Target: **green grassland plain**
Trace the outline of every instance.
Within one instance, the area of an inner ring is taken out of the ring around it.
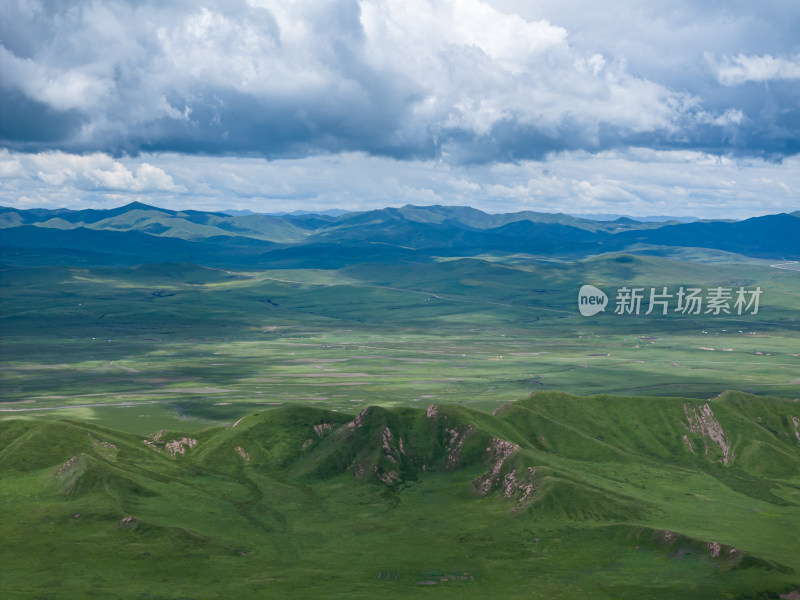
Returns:
[[[2,353],[0,418],[77,417],[143,434],[167,427],[198,430],[215,423],[226,423],[262,407],[301,402],[350,413],[368,404],[415,406],[450,401],[486,410],[541,390],[560,390],[584,395],[601,393],[711,397],[727,389],[797,398],[800,385],[800,274],[759,261],[708,264],[639,256],[613,255],[574,263],[530,262],[504,264],[470,258],[415,265],[359,265],[338,270],[220,271],[183,263],[122,268],[37,267],[2,271]],[[615,315],[611,309],[587,319],[577,312],[577,289],[586,282],[612,291],[620,286],[760,286],[763,291],[758,315]]]

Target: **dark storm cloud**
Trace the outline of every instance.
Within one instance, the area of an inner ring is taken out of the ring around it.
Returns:
[[[800,61],[790,24],[800,13],[790,2],[760,9],[737,3],[668,3],[645,10],[636,3],[537,3],[535,8],[506,2],[407,0],[403,2],[365,0],[213,2],[201,7],[194,3],[4,1],[0,25],[2,100],[0,143],[9,149],[27,151],[106,152],[117,155],[167,151],[194,154],[299,157],[321,153],[356,152],[405,159],[440,159],[461,164],[540,159],[552,152],[585,150],[591,152],[634,146],[777,158],[798,153]]]
[[[78,111],[55,111],[46,104],[29,98],[17,91],[8,91],[0,95],[0,131],[5,142],[23,148],[32,148],[42,145],[56,145],[69,141],[88,119]]]

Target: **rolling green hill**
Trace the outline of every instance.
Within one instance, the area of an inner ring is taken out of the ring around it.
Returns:
[[[80,422],[0,421],[0,471],[3,586],[8,597],[214,598],[219,597],[404,597],[425,592],[439,597],[568,598],[583,594],[595,598],[767,598],[799,588],[800,440],[797,405],[791,401],[729,392],[711,400],[601,396],[584,398],[544,392],[499,408],[494,415],[451,405],[432,405],[424,409],[387,409],[372,405],[355,416],[301,405],[264,411],[196,434],[160,430],[144,438]]]
[[[601,222],[564,215],[530,212],[490,214],[468,207],[408,206],[332,216],[323,215],[275,216],[253,214],[235,215],[213,212],[168,210],[137,203],[109,210],[60,210],[0,208],[0,245],[5,261],[17,264],[54,264],[68,262],[72,257],[84,264],[118,264],[125,257],[130,265],[138,262],[158,262],[158,253],[179,252],[177,259],[233,268],[248,266],[259,268],[312,267],[314,262],[298,260],[303,254],[326,255],[334,269],[359,261],[354,252],[366,262],[376,262],[368,256],[375,254],[380,261],[394,261],[396,252],[418,252],[417,262],[431,256],[532,255],[570,259],[621,251],[664,253],[663,248],[703,248],[763,258],[795,259],[800,257],[796,241],[800,231],[800,219],[788,214],[764,216],[739,222],[717,221],[643,223],[630,219]],[[134,242],[147,250],[132,253],[116,251]],[[35,248],[44,257],[37,263],[22,248]],[[169,245],[173,239],[187,242],[182,246]],[[45,241],[51,236],[59,245]],[[252,252],[258,246],[262,253]]]
[[[301,242],[308,231],[285,218],[262,215],[231,216],[224,213],[197,211],[193,210],[177,211],[159,208],[136,202],[124,206],[108,210],[89,209],[73,211],[64,209],[52,210],[39,209],[29,210],[20,210],[3,207],[0,211],[0,227],[13,227],[23,225],[34,225],[39,227],[63,229],[84,228],[95,230],[120,231],[137,231],[156,236],[174,237],[189,240],[200,240],[214,236],[239,236],[275,242]]]
[[[387,208],[343,215],[333,220],[327,227],[331,229],[351,228],[402,220],[415,223],[440,224],[448,222],[467,229],[491,229],[517,222],[525,221],[533,223],[562,225],[595,232],[600,231],[614,232],[630,229],[645,229],[661,226],[666,223],[649,223],[624,218],[609,222],[581,218],[559,213],[546,213],[530,211],[491,214],[466,206],[443,206],[439,205],[425,206],[406,205],[399,208]]]

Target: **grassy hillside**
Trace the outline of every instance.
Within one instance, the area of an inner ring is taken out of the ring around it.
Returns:
[[[543,392],[489,414],[442,403],[419,409],[369,407],[356,416],[305,406],[273,409],[239,419],[233,425],[191,433],[159,430],[144,438],[76,421],[0,423],[0,448],[4,589],[13,598],[65,597],[174,598],[347,596],[356,598],[401,597],[423,593],[438,597],[569,598],[585,593],[594,598],[767,598],[799,588],[797,549],[800,517],[800,450],[796,402],[730,392],[709,402],[675,398],[580,397]]]
[[[23,210],[0,207],[0,228],[8,228],[23,225],[33,225],[38,227],[64,229],[87,228],[93,230],[120,231],[136,231],[157,236],[182,238],[188,240],[199,240],[216,236],[237,236],[277,242],[301,242],[307,232],[305,228],[283,218],[264,215],[252,215],[234,216],[223,213],[188,210],[178,211],[159,208],[136,202],[110,210],[47,210],[43,209]]]

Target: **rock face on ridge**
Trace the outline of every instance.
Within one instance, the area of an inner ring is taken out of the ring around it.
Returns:
[[[731,444],[718,420],[715,417],[712,409],[707,402],[700,408],[689,408],[688,403],[683,405],[683,410],[686,416],[688,423],[688,428],[691,433],[700,434],[704,444],[705,452],[705,456],[709,457],[709,440],[718,446],[722,454],[721,460],[725,465],[734,459],[734,454],[731,449]],[[686,436],[683,437],[689,446],[690,450],[694,451],[693,446]]]

